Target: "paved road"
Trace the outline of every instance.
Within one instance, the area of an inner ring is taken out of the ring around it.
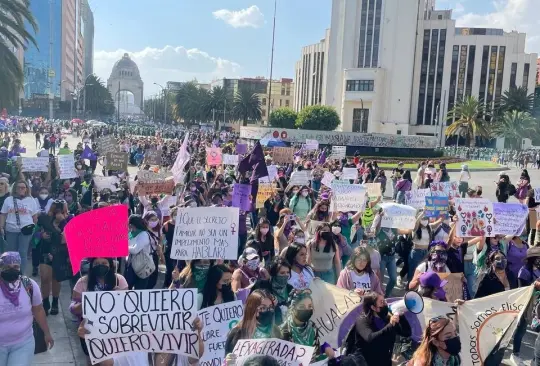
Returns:
[[[55,347],[51,350],[47,352],[36,356],[33,365],[45,365],[45,364],[58,366],[71,365],[85,365],[85,358],[80,346],[79,340],[76,334],[76,323],[73,322],[73,318],[69,310],[69,306],[71,295],[71,291],[69,287],[69,283],[65,282],[62,285],[60,300],[61,313],[56,316],[49,316],[48,319],[52,334],[55,340]],[[479,185],[483,187],[483,197],[496,201],[495,194],[495,186],[494,182],[497,178],[498,172],[472,172],[471,186]],[[527,365],[532,365],[534,343],[537,335],[529,330],[523,340],[521,354]],[[35,148],[35,140],[32,134],[26,134],[22,136],[23,145],[27,147],[27,156],[34,156],[38,152]],[[540,170],[530,168],[529,172],[533,186],[540,185]],[[514,167],[506,173],[509,175],[512,182],[516,182],[520,174],[520,170]],[[74,148],[81,139],[70,137],[67,140],[70,147]],[[509,361],[510,351],[508,351],[503,364],[508,365],[513,365]],[[455,179],[459,178],[459,173],[450,173],[450,176]],[[130,167],[130,174],[136,174],[137,168]],[[403,291],[396,290],[397,293],[402,293]],[[99,175],[100,169],[96,170]]]

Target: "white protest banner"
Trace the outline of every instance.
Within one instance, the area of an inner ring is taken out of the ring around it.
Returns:
[[[516,203],[498,203],[492,203],[493,207],[494,219],[493,231],[494,235],[505,235],[520,236],[523,232],[529,213],[527,205]]]
[[[224,165],[234,165],[234,166],[238,165],[238,161],[239,161],[238,155],[223,154],[222,156]]]
[[[198,316],[202,323],[203,328],[202,337],[204,344],[204,351],[203,355],[199,360],[199,366],[206,366],[223,365],[225,358],[225,343],[229,332],[241,319],[244,312],[243,302],[239,300],[205,308],[198,312]]]
[[[118,189],[117,188],[116,184],[119,184],[120,182],[119,178],[115,176],[101,177],[103,176],[94,176],[93,179],[95,187],[98,192],[102,191],[104,189],[109,189],[114,192]]]
[[[324,172],[324,174],[321,181],[322,184],[330,188],[331,188],[332,181],[336,180],[335,179],[335,177],[332,173],[328,172]]]
[[[343,168],[342,174],[340,178],[343,180],[348,179],[356,180],[358,177],[358,170],[355,168]]]
[[[362,306],[359,306],[363,300],[358,294],[353,291],[337,287],[319,279],[314,279],[310,285],[311,295],[314,305],[314,312],[311,318],[319,331],[321,345],[326,342],[334,347],[340,347],[355,323],[355,321],[362,311]]]
[[[75,168],[74,155],[59,155],[57,156],[59,171],[60,179],[66,179],[75,178],[78,176],[77,171]]]
[[[364,185],[367,189],[368,198],[369,197],[382,197],[381,184],[380,182],[377,183],[365,183]]]
[[[267,339],[251,339],[239,340],[234,347],[233,352],[237,357],[236,364],[242,365],[249,356],[254,355],[267,355],[277,360],[280,366],[305,366],[309,365],[311,359],[314,351],[314,347],[304,346],[290,342],[274,338],[269,338]]]
[[[425,197],[427,196],[431,196],[431,192],[429,188],[424,188],[426,189],[418,189],[405,192],[405,199],[406,205],[413,207],[417,209],[424,209],[425,205]]]
[[[279,178],[278,173],[277,166],[273,165],[269,165],[268,167],[267,165],[268,175],[268,176],[271,181],[275,179],[275,178]]]
[[[345,158],[346,154],[346,146],[332,146],[331,154],[329,158],[332,159],[340,159]]]
[[[431,195],[433,196],[448,197],[450,201],[454,199],[460,197],[458,186],[459,187],[458,182],[445,182],[431,183],[430,186]]]
[[[295,185],[300,186],[309,184],[310,176],[310,171],[306,170],[301,170],[303,171],[296,171],[292,173],[289,182],[289,186],[293,186]]]
[[[192,330],[192,325],[197,313],[197,300],[196,289],[174,289],[168,290],[99,291],[82,293],[82,316],[87,322],[85,327],[90,333],[85,338],[90,357],[93,364],[112,358],[118,354],[142,351],[180,354],[195,358],[199,356],[198,348],[199,338],[197,333]]]
[[[416,209],[412,207],[404,205],[393,203],[383,203],[380,205],[383,210],[383,214],[381,222],[381,227],[389,228],[408,229],[414,229],[416,222]]]
[[[171,258],[176,259],[237,259],[238,253],[239,208],[234,207],[215,207],[210,210],[206,207],[198,207],[196,208],[182,208],[178,209],[171,253]]]
[[[332,185],[332,194],[330,207],[332,212],[342,211],[340,212],[362,211],[365,206],[366,194],[366,187],[359,184],[345,185]]]
[[[502,292],[486,297],[467,301],[457,308],[457,317],[459,324],[459,335],[463,346],[461,353],[461,366],[474,366],[483,365],[489,355],[500,349],[506,348],[533,294],[533,286],[529,286]]]
[[[319,142],[316,140],[310,139],[306,139],[306,141],[305,146],[306,150],[318,150],[319,148]]]
[[[22,157],[22,172],[48,172],[49,161],[49,157]]]
[[[493,225],[494,225],[493,214],[493,204],[489,199],[475,198],[455,198],[455,207],[458,220],[456,226],[456,235],[459,237],[474,237],[483,236],[490,237],[494,236]]]

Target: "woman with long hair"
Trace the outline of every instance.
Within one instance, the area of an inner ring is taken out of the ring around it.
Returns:
[[[255,248],[258,252],[260,257],[267,263],[271,262],[275,256],[276,252],[274,246],[274,237],[270,231],[270,222],[265,218],[260,218],[255,228],[253,233],[248,238],[248,242],[251,242],[251,246]]]
[[[422,341],[408,365],[415,366],[443,365],[452,366],[458,366],[462,363],[459,354],[461,350],[461,342],[454,322],[448,318],[443,316],[439,316],[429,320],[428,324],[423,335]]]
[[[517,287],[517,281],[513,274],[508,270],[506,256],[500,251],[497,250],[490,253],[488,257],[488,261],[485,263],[489,266],[488,271],[480,281],[474,298],[480,298],[485,297],[508,290],[513,289]]]
[[[523,169],[521,174],[519,180],[516,185],[516,191],[515,196],[519,201],[520,203],[524,203],[527,197],[527,193],[531,188],[531,183],[530,185],[531,180],[529,175],[527,169]]]
[[[206,280],[202,293],[203,297],[202,300],[201,309],[212,306],[224,303],[235,301],[235,296],[231,288],[232,272],[229,267],[223,264],[215,264],[208,272]]]
[[[281,338],[281,334],[279,330],[274,324],[274,317],[275,305],[273,296],[267,290],[254,290],[248,297],[244,307],[244,315],[237,325],[229,331],[225,344],[225,353],[227,354],[232,352],[236,344],[239,340],[248,339]]]
[[[199,293],[202,293],[205,285],[207,276],[210,269],[214,264],[214,260],[202,259],[190,260],[187,265],[182,269],[175,267],[172,274],[173,281],[171,284],[170,288],[197,288]]]
[[[287,247],[283,256],[291,266],[291,275],[288,283],[295,289],[304,289],[308,288],[315,277],[314,271],[308,263],[307,258],[307,252],[308,250],[305,244],[297,243],[296,242]]]
[[[459,178],[459,185],[458,187],[461,198],[465,198],[469,187],[469,182],[471,179],[471,175],[467,164],[463,164],[461,168],[461,170]]]
[[[411,190],[412,188],[412,180],[410,170],[406,170],[399,180],[397,182],[395,186],[395,190],[397,191],[396,198],[396,202],[400,204],[405,204],[405,194],[406,192]]]
[[[313,268],[316,277],[318,277],[331,284],[335,284],[336,278],[336,273],[341,272],[341,251],[335,241],[329,224],[323,223],[318,226],[314,238],[308,242],[307,246],[308,252],[307,261]]]
[[[170,208],[170,220],[164,223],[162,230],[163,235],[165,244],[164,256],[165,258],[166,271],[164,283],[164,288],[168,288],[171,284],[172,280],[172,273],[175,267],[177,266],[181,272],[186,265],[186,260],[176,260],[171,258],[171,253],[173,244],[175,228],[177,212],[177,207]]]
[[[378,293],[382,295],[384,294],[381,287],[380,280],[371,268],[371,258],[369,253],[366,248],[360,247],[356,247],[345,268],[340,273],[337,283],[337,286],[345,289],[356,291],[360,296],[370,291]]]
[[[159,273],[158,267],[160,262],[165,263],[165,259],[163,253],[161,242],[161,225],[159,217],[155,211],[146,211],[143,216],[143,219],[150,232],[155,240],[153,243],[152,249],[154,249],[151,254],[156,270],[149,276],[148,281],[147,288],[150,289],[154,288],[157,282],[158,277]]]
[[[129,218],[129,255],[125,273],[125,277],[128,283],[130,289],[135,289],[139,290],[144,289],[148,289],[149,278],[153,272],[159,270],[156,266],[152,272],[151,268],[147,266],[138,273],[135,272],[132,262],[136,255],[145,255],[153,262],[152,255],[156,251],[157,239],[150,229],[147,226],[143,218],[139,215],[131,215]]]
[[[310,188],[304,184],[300,189],[295,195],[293,195],[289,203],[289,208],[291,209],[292,213],[296,215],[301,221],[305,221],[307,217],[309,212],[313,209],[313,200],[310,194]]]

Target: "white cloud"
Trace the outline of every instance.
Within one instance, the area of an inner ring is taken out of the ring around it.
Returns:
[[[464,12],[465,10],[464,6],[459,2],[455,4],[453,11],[454,14],[459,14]]]
[[[167,81],[189,81],[195,78],[200,82],[206,82],[225,77],[239,77],[241,66],[235,62],[212,56],[205,52],[197,49],[188,49],[181,47],[166,46],[161,49],[147,47],[138,51],[119,49],[111,52],[103,51],[96,51],[94,57],[94,71],[105,83],[109,77],[115,62],[122,58],[124,53],[128,53],[131,58],[138,66],[144,85],[144,95],[148,96],[159,92],[160,88],[152,83],[165,85]]]
[[[261,27],[264,23],[264,15],[256,5],[253,5],[248,8],[236,11],[232,11],[227,9],[223,9],[215,11],[212,13],[216,19],[222,20],[226,23],[230,25],[235,28],[250,27],[256,28]]]
[[[470,26],[496,28],[501,28],[508,32],[515,30],[522,32],[527,33],[527,44],[526,51],[536,53],[540,51],[540,30],[538,18],[540,11],[540,1],[536,0],[494,0],[493,4],[495,8],[492,12],[483,14],[469,13],[464,14],[457,19],[457,26]]]

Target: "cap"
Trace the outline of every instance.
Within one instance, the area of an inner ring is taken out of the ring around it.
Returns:
[[[540,257],[540,247],[536,246],[538,247],[531,247],[528,249],[527,250],[525,260],[535,257]]]
[[[438,274],[432,271],[428,271],[420,275],[419,279],[421,286],[426,287],[431,287],[436,289],[444,287],[448,282],[447,280],[441,280],[441,279]]]
[[[251,247],[247,247],[244,249],[243,256],[243,257],[247,259],[247,260],[251,260],[259,257],[257,250]]]

